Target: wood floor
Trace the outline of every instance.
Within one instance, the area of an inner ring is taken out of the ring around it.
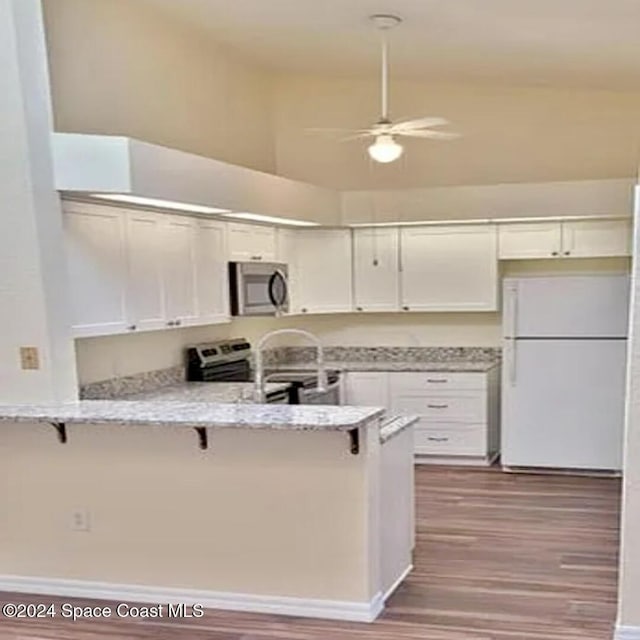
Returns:
[[[0,637],[24,640],[57,639],[120,640],[126,639],[231,640],[611,640],[616,611],[617,558],[620,481],[612,479],[511,475],[493,471],[471,471],[424,467],[417,469],[418,536],[414,571],[391,599],[382,617],[373,624],[337,623],[305,619],[208,611],[202,620],[128,623],[112,620],[102,622],[34,621],[12,621],[0,617]],[[47,598],[3,595],[0,601],[44,602]]]

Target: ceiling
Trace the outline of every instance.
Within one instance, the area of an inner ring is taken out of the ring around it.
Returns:
[[[179,0],[143,0],[205,31],[214,39],[236,50],[246,57],[274,71],[350,75],[373,74],[377,64],[377,37],[366,17],[375,13],[395,13],[405,21],[392,35],[392,68],[396,75],[445,82],[485,82],[518,85],[573,86],[631,90],[640,90],[640,0]]]

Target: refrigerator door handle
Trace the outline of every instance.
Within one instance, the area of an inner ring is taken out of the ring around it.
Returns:
[[[517,330],[518,312],[518,290],[516,282],[508,285],[506,290],[507,296],[505,331],[505,337],[510,338],[515,338]]]
[[[508,379],[511,387],[516,385],[516,365],[517,341],[509,338],[505,343],[506,351],[505,355],[508,374]]]

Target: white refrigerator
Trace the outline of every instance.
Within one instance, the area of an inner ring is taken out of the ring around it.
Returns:
[[[503,467],[520,467],[599,470],[621,470],[623,449],[627,331],[630,281],[627,275],[595,275],[588,276],[508,278],[504,280],[503,303],[502,458]]]

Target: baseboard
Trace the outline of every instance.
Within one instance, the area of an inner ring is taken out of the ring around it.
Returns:
[[[640,640],[640,627],[621,626],[617,626],[615,631],[614,640]]]
[[[618,478],[622,476],[622,472],[615,470],[597,470],[570,468],[531,467],[513,466],[505,465],[503,461],[502,471],[506,473],[534,475],[556,475],[603,478]]]
[[[384,609],[384,598],[380,592],[370,602],[322,600],[290,597],[268,596],[138,585],[116,584],[90,581],[13,576],[0,576],[0,592],[102,600],[114,602],[129,602],[149,604],[200,604],[205,608],[258,613],[263,613],[359,622],[373,622]]]
[[[394,582],[391,586],[385,593],[382,599],[384,603],[395,591],[399,586],[407,577],[414,568],[413,564],[410,564],[400,575]]]
[[[482,468],[491,467],[493,463],[496,459],[498,454],[494,456],[490,457],[456,456],[443,456],[423,454],[416,454],[414,461],[415,465],[451,466],[466,467],[478,467]]]

